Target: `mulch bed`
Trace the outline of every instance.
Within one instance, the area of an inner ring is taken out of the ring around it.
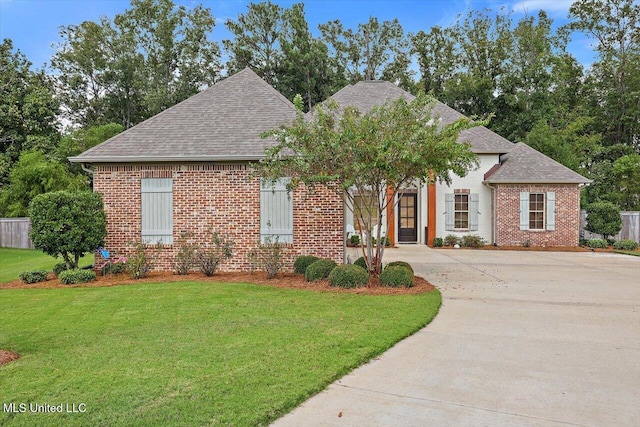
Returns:
[[[20,356],[16,353],[13,352],[0,349],[0,366],[1,366],[19,358]]]
[[[154,272],[144,279],[131,279],[127,274],[98,276],[96,281],[78,285],[62,285],[51,273],[47,281],[33,284],[26,284],[19,280],[15,280],[4,284],[0,284],[0,289],[20,289],[27,288],[31,289],[81,287],[103,287],[147,283],[186,281],[215,282],[241,282],[272,286],[277,288],[300,289],[322,292],[346,293],[366,295],[395,295],[418,294],[432,291],[436,288],[423,278],[416,276],[414,288],[391,288],[378,285],[377,281],[372,279],[368,286],[354,289],[346,289],[331,287],[327,280],[308,283],[303,275],[288,273],[280,273],[275,279],[267,279],[266,274],[261,272],[247,273],[234,273],[220,272],[211,277],[207,277],[201,273],[191,273],[187,275],[176,275],[171,272]]]

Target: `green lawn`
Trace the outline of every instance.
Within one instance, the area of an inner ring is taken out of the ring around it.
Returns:
[[[34,270],[45,270],[50,271],[56,263],[62,261],[61,258],[58,260],[38,250],[26,249],[0,248],[0,283],[5,283],[17,279],[20,272]],[[93,253],[81,258],[79,265],[84,266],[93,264]]]
[[[242,426],[265,425],[286,413],[333,381],[429,323],[438,311],[441,301],[439,291],[418,295],[390,296],[368,296],[282,289],[256,285],[185,281],[181,282],[94,288],[0,290],[0,348],[18,353],[23,357],[0,368],[0,402],[87,405],[84,413],[0,413],[0,425],[19,426],[48,425],[229,425]]]
[[[614,250],[615,253],[624,254],[635,256],[640,256],[640,250],[631,251],[629,250]]]

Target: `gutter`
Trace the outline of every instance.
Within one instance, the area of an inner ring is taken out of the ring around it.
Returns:
[[[69,157],[68,160],[72,163],[80,163],[84,164],[91,163],[139,163],[162,162],[210,162],[233,161],[259,161],[265,157],[262,155],[221,155],[217,156],[212,156],[83,156]]]

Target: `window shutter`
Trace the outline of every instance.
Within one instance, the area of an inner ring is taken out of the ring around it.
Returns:
[[[479,217],[478,219],[479,211],[479,195],[476,193],[471,193],[469,199],[470,200],[469,207],[469,227],[470,231],[477,231],[479,227]]]
[[[154,243],[161,242],[167,244],[173,244],[173,215],[172,192],[172,178],[142,178],[141,183],[142,239],[144,243]]]
[[[550,231],[555,231],[555,192],[547,192],[546,195],[547,199],[546,210],[546,229]]]
[[[520,192],[520,230],[529,230],[529,192]]]
[[[277,238],[280,243],[293,243],[293,204],[292,195],[287,191],[286,186],[289,182],[289,178],[282,178],[272,184],[266,180],[261,183],[260,203],[261,225],[261,241],[263,243],[269,239],[273,242]]]
[[[445,196],[445,231],[454,231],[454,193],[446,193]]]

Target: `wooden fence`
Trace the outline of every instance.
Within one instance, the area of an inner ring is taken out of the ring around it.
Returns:
[[[0,247],[19,248],[29,249],[34,247],[29,237],[29,233],[31,227],[29,218],[0,218]]]
[[[622,230],[615,236],[612,237],[617,241],[625,239],[634,240],[640,244],[640,211],[621,211],[622,223]],[[597,238],[601,238],[601,236],[599,235],[585,230],[586,224],[586,211],[581,209],[580,216],[581,237],[586,239]]]

